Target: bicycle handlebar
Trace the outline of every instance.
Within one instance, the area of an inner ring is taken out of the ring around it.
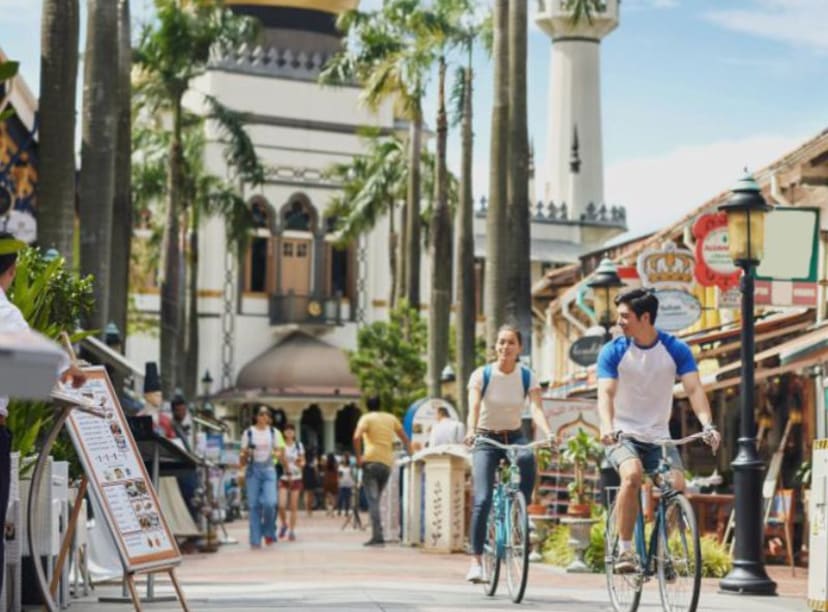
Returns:
[[[682,438],[675,439],[667,438],[652,440],[642,440],[633,435],[619,431],[614,434],[616,440],[628,439],[660,446],[675,447],[687,444],[698,439],[703,439],[707,434],[707,432],[698,432]]]
[[[491,445],[506,451],[513,450],[524,450],[542,447],[551,447],[551,442],[548,440],[540,440],[524,444],[503,444],[495,440],[477,434],[474,438],[473,442],[483,441]]]

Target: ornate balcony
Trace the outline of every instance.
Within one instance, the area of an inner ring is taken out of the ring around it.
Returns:
[[[341,296],[303,295],[289,294],[278,294],[270,296],[269,311],[270,324],[274,326],[291,324],[304,325],[330,326],[343,324],[342,315]]]

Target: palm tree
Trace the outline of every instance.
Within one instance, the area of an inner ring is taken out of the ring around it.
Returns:
[[[509,123],[508,168],[507,225],[510,238],[506,246],[509,269],[507,287],[506,317],[516,323],[523,336],[523,349],[525,354],[530,353],[532,324],[531,304],[530,229],[528,184],[529,180],[529,151],[527,125],[526,71],[527,67],[527,5],[523,2],[511,2],[509,17]]]
[[[76,97],[79,33],[79,9],[77,0],[44,0],[42,8],[40,94],[38,117],[39,133],[38,222],[38,243],[44,247],[57,249],[65,259],[69,269],[72,265],[76,186],[74,144],[75,122],[74,101]]]
[[[117,141],[115,155],[115,189],[112,222],[112,234],[109,303],[109,317],[119,328],[122,334],[127,335],[127,308],[129,289],[129,263],[133,225],[131,191],[131,82],[132,52],[130,30],[130,9],[129,0],[119,0],[118,7],[117,100],[118,107],[116,123]]]
[[[339,245],[349,244],[374,227],[378,219],[386,213],[389,218],[389,237],[388,252],[391,283],[389,301],[391,309],[396,305],[397,273],[398,269],[397,256],[399,241],[395,226],[396,204],[404,199],[408,176],[407,151],[402,141],[396,134],[384,139],[375,134],[368,134],[366,154],[355,157],[350,163],[335,164],[328,171],[328,175],[342,182],[342,193],[331,198],[326,215],[338,218],[337,229]]]
[[[255,33],[255,23],[248,18],[240,17],[212,2],[186,2],[182,0],[156,0],[156,20],[143,29],[134,57],[144,95],[153,107],[146,111],[168,113],[171,125],[166,195],[167,203],[165,230],[164,272],[161,287],[161,373],[163,390],[167,395],[173,391],[179,371],[179,355],[181,322],[180,277],[181,248],[180,219],[182,212],[182,187],[184,179],[184,164],[182,148],[183,117],[182,100],[192,79],[206,71],[212,48],[224,49],[235,47],[252,40]],[[242,150],[251,156],[246,163],[254,165],[242,166],[242,174],[248,183],[263,182],[263,173],[249,139],[244,136]],[[211,112],[221,125],[225,122],[225,110],[215,99],[207,101]]]
[[[117,3],[107,0],[90,0],[88,7],[87,33],[84,75],[83,120],[81,154],[82,164],[79,183],[80,243],[80,268],[83,275],[91,274],[94,278],[95,309],[90,313],[87,327],[102,332],[108,321],[110,267],[111,255],[116,136],[117,84],[117,63],[111,60],[117,56]]]
[[[497,329],[504,321],[508,271],[506,213],[507,181],[506,176],[507,158],[508,91],[509,85],[508,64],[508,0],[494,0],[493,15],[494,41],[493,45],[494,87],[491,127],[489,178],[489,200],[486,223],[487,233],[485,284],[486,341],[489,348],[494,345]]]
[[[404,277],[400,286],[412,307],[418,308],[420,301],[420,274],[421,224],[420,213],[422,133],[422,104],[428,71],[433,63],[434,51],[428,32],[432,26],[433,15],[421,7],[420,0],[388,0],[379,11],[363,12],[352,10],[341,14],[337,22],[339,29],[345,33],[346,48],[333,56],[320,76],[320,82],[328,84],[341,84],[356,80],[363,86],[362,99],[370,109],[375,110],[387,100],[394,100],[395,112],[409,120],[409,164],[404,243]]]

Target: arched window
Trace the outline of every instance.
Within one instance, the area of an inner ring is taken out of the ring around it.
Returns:
[[[264,198],[257,197],[250,202],[250,207],[253,228],[251,232],[246,260],[245,273],[245,292],[262,293],[269,292],[273,285],[272,278],[273,274],[271,237],[272,217],[272,209]]]
[[[306,196],[302,194],[298,194],[291,197],[287,204],[281,209],[281,225],[283,230],[294,231],[298,231],[315,232],[318,225],[318,215],[315,209]]]

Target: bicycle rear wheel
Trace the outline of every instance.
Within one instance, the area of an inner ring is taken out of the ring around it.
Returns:
[[[528,535],[528,519],[525,500],[522,492],[516,491],[510,498],[507,526],[505,556],[504,558],[507,584],[513,603],[520,603],[523,597],[527,583],[528,571],[529,540]]]
[[[664,526],[658,535],[658,545],[657,568],[660,594],[663,609],[670,612],[694,612],[697,608],[700,589],[701,571],[701,555],[699,535],[694,511],[689,501],[682,495],[677,495],[665,503],[664,512]]]
[[[613,571],[619,555],[619,537],[616,518],[616,500],[612,505],[608,513],[605,546],[605,571],[610,601],[614,610],[618,612],[636,612],[640,601],[643,578],[640,570],[634,573],[618,574]],[[637,549],[636,543],[637,533],[633,535],[633,549]]]
[[[482,565],[485,582],[482,583],[484,592],[487,596],[494,596],[497,589],[500,567],[500,556],[498,553],[497,530],[497,518],[496,520],[497,509],[493,507],[489,514],[482,558]]]

